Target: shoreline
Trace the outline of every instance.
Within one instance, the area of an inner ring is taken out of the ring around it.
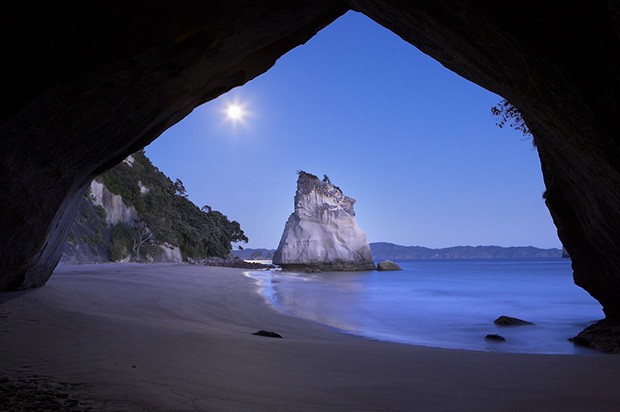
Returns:
[[[433,268],[404,266],[399,273],[378,275],[370,272],[356,272],[352,275],[348,272],[326,272],[320,275],[297,272],[248,271],[249,276],[257,280],[261,287],[258,291],[270,306],[282,313],[328,326],[339,332],[368,339],[433,348],[488,352],[563,355],[594,355],[602,352],[573,343],[570,339],[600,319],[596,312],[601,310],[571,290],[568,295],[563,284],[555,290],[557,298],[546,301],[540,297],[550,292],[550,286],[565,279],[551,276],[552,281],[531,284],[528,276],[537,277],[538,273],[531,274],[526,270],[517,283],[513,282],[506,286],[501,279],[493,282],[495,289],[489,289],[488,285],[472,290],[470,285],[474,282],[465,269],[458,277],[433,277],[438,272],[452,270],[433,262]],[[525,328],[498,326],[492,321],[502,314],[515,314],[531,321],[531,325]],[[462,299],[455,287],[447,288],[443,285],[453,279],[464,282],[478,299]],[[501,291],[502,287],[515,289],[511,301],[494,300],[490,295]],[[509,343],[490,342],[483,337],[492,334],[502,335]],[[488,280],[495,274],[478,269],[475,275]],[[541,291],[533,298],[522,291],[523,286]],[[537,310],[529,311],[525,307],[541,308],[546,303],[551,307],[543,313]],[[392,285],[412,291],[401,295]],[[440,311],[426,310],[430,306],[445,308]],[[445,303],[451,299],[460,300],[458,308],[454,303]],[[384,302],[382,296],[390,296],[390,302]],[[485,310],[472,309],[485,304]],[[439,280],[428,282],[424,276]],[[580,311],[572,308],[581,304]],[[416,305],[416,300],[426,303]],[[413,279],[416,283],[406,283]]]
[[[620,357],[605,354],[580,356],[521,354],[432,348],[374,340],[341,332],[328,326],[279,312],[256,289],[256,280],[243,274],[247,270],[187,265],[155,264],[60,265],[45,288],[0,295],[0,374],[18,379],[40,375],[68,385],[87,400],[107,406],[95,410],[267,410],[286,411],[475,410],[550,410],[619,410]],[[284,337],[277,339],[251,335],[261,329],[275,331]]]

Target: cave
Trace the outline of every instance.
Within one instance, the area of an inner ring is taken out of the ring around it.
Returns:
[[[620,5],[614,1],[495,3],[468,0],[456,3],[449,1],[356,0],[324,2],[318,0],[246,2],[233,1],[189,2],[167,4],[138,1],[127,4],[103,2],[11,2],[3,6],[2,24],[5,41],[5,96],[0,117],[0,177],[2,217],[0,291],[22,290],[44,285],[57,265],[78,201],[93,177],[145,146],[200,105],[252,79],[269,69],[282,54],[305,42],[348,10],[361,12],[461,76],[507,99],[520,110],[535,138],[546,188],[545,199],[561,240],[572,259],[574,281],[600,302],[608,320],[620,319],[620,146],[615,138],[620,125]]]

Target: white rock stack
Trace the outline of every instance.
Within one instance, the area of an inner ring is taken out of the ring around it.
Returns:
[[[273,258],[273,263],[287,270],[322,271],[340,271],[371,270],[375,269],[369,245],[364,233],[357,224],[353,207],[355,200],[344,195],[340,189],[332,184],[326,175],[322,181],[316,176],[300,170],[297,185],[295,197],[295,209],[286,223],[282,237]]]

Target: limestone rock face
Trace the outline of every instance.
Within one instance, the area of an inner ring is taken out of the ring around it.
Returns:
[[[341,190],[330,182],[326,175],[323,181],[311,174],[301,171],[298,178],[295,199],[295,209],[286,223],[282,237],[273,258],[273,263],[279,265],[285,269],[318,270],[371,270],[375,268],[366,236],[355,221],[354,204],[355,200],[344,195]]]
[[[64,247],[60,263],[99,263],[110,262],[111,226],[121,223],[134,227],[141,219],[135,208],[126,204],[122,196],[111,193],[105,185],[97,180],[93,180],[90,186],[90,192],[81,198],[78,207],[78,212],[70,234]],[[161,254],[154,256],[144,256],[145,260],[151,262],[182,263],[183,259],[180,247],[171,245],[167,243],[162,243],[157,245],[161,250]],[[131,258],[127,256],[121,261],[127,261]],[[140,186],[141,194],[145,192]]]
[[[109,224],[125,223],[126,224],[133,225],[136,220],[138,220],[138,215],[135,208],[126,205],[121,196],[112,193],[105,187],[103,183],[93,180],[90,187],[91,191],[91,200],[94,205],[103,207],[106,213],[106,222]]]
[[[153,261],[164,262],[182,263],[183,259],[180,247],[172,245],[165,243],[158,246],[162,249],[162,256],[159,258]]]

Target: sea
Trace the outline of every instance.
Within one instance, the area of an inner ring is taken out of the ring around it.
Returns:
[[[378,271],[301,273],[278,271],[255,271],[247,273],[258,282],[260,292],[274,308],[287,314],[325,324],[346,333],[358,335],[371,339],[442,348],[501,352],[584,355],[598,353],[589,349],[577,346],[568,340],[590,324],[604,317],[600,304],[587,293],[573,283],[570,259],[559,259],[539,260],[453,260],[397,261],[403,271],[383,272]],[[533,322],[533,325],[507,327],[497,326],[492,322],[502,314]],[[498,334],[506,338],[502,343],[485,339],[486,334]]]

